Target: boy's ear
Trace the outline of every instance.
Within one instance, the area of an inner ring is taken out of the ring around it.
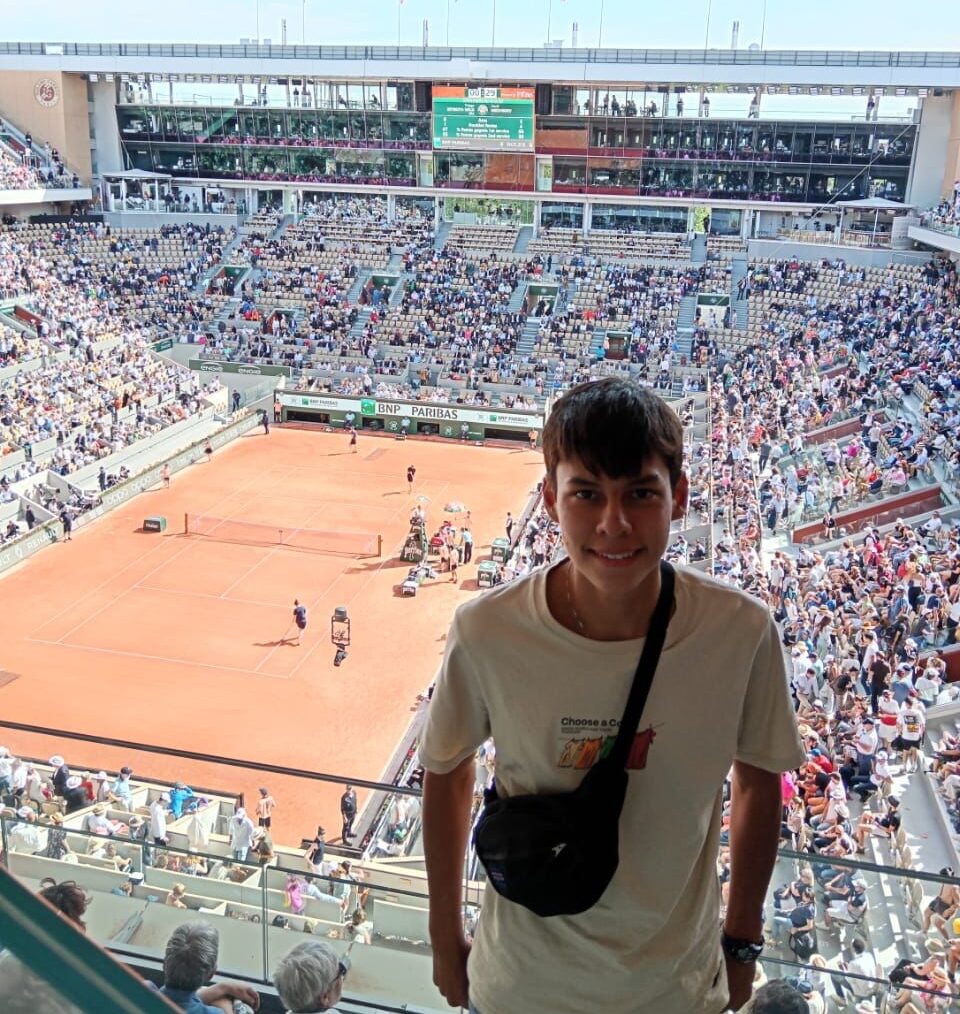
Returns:
[[[548,475],[544,477],[543,486],[543,503],[548,515],[552,521],[557,522],[559,521],[556,509],[556,501],[557,497],[555,485]]]
[[[685,473],[681,473],[676,486],[673,492],[672,499],[673,506],[671,516],[671,520],[679,520],[686,514],[689,495],[689,486],[687,477]]]

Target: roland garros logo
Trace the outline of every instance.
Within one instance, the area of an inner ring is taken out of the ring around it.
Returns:
[[[41,106],[49,108],[55,106],[60,98],[56,84],[50,78],[43,78],[36,82],[34,89],[34,95],[36,100]]]

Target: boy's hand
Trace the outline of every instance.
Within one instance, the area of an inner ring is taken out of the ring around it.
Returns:
[[[469,1006],[468,992],[467,961],[471,946],[461,934],[441,942],[435,941],[433,945],[433,981],[450,1006],[466,1008]]]

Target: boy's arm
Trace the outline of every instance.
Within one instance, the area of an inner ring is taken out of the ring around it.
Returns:
[[[757,941],[763,937],[763,908],[777,852],[782,804],[780,775],[736,760],[733,767],[730,839],[730,881],[729,902],[723,929],[733,938]],[[753,965],[737,964],[728,960],[727,969],[732,1008],[736,1010],[749,999],[754,973]]]
[[[447,774],[424,773],[422,826],[429,894],[429,925],[434,964],[434,983],[450,1005],[456,1007],[468,1007],[468,986],[466,963],[470,948],[464,937],[462,915],[464,862],[475,778],[475,760],[472,754]]]

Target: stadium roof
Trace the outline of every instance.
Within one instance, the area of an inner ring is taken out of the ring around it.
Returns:
[[[960,52],[720,49],[569,49],[554,45],[535,48],[467,47],[326,46],[248,44],[0,42],[0,70],[57,70],[77,73],[190,75],[207,81],[230,75],[342,77],[359,79],[394,76],[442,81],[512,81],[586,84],[592,82],[645,82],[647,86],[701,84],[732,88],[763,86],[768,90],[797,90],[805,94],[819,94],[825,85],[831,94],[857,93],[861,88],[882,88],[885,94],[914,94],[928,88],[960,88]]]
[[[834,202],[835,206],[858,210],[891,211],[905,211],[911,209],[913,205],[877,197]]]

